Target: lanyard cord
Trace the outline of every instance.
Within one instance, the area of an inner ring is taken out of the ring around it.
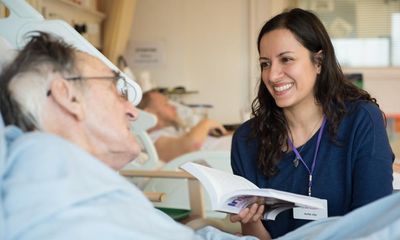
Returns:
[[[295,146],[290,138],[288,138],[288,143],[292,149],[296,156],[306,168],[309,174],[308,194],[310,196],[311,196],[312,182],[312,178],[316,163],[317,156],[321,140],[323,131],[326,124],[326,119],[324,115],[323,120],[321,126],[319,130],[317,142],[314,154],[313,161],[311,167],[311,169],[309,168],[301,156],[299,152]]]

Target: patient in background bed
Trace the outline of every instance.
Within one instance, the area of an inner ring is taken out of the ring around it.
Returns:
[[[157,90],[151,90],[144,93],[142,100],[138,106],[140,108],[155,115],[158,120],[156,126],[149,130],[149,134],[153,141],[157,150],[159,156],[162,161],[168,162],[183,154],[199,150],[223,150],[230,151],[231,139],[231,134],[219,123],[210,119],[204,119],[200,121],[194,126],[187,131],[183,130],[182,124],[177,112],[176,107],[170,102],[168,98]],[[219,135],[219,137],[215,137],[215,135]]]

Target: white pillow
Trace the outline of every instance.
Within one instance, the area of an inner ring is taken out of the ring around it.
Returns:
[[[2,71],[5,66],[13,60],[17,53],[17,52],[7,40],[0,36],[0,72]]]

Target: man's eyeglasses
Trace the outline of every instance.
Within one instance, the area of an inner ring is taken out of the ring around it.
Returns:
[[[116,82],[116,87],[118,92],[122,97],[128,101],[133,102],[135,95],[135,88],[126,80],[124,76],[123,76],[118,72],[113,70],[112,73],[113,71],[114,76],[106,76],[86,77],[82,76],[70,77],[66,77],[63,79],[70,80],[89,80],[93,79],[104,80],[112,80]],[[47,95],[48,96],[52,95],[51,94],[51,90],[48,90]]]

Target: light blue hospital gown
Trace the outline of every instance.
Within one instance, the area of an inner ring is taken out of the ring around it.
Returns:
[[[350,240],[360,239],[371,240],[389,240],[400,239],[400,192],[398,192],[364,206],[349,213],[342,217],[334,217],[308,223],[294,231],[287,234],[277,239],[284,240],[315,239],[321,240],[325,239]]]
[[[58,239],[101,239],[131,239],[169,239],[173,240],[206,239],[239,239],[239,237],[227,234],[210,227],[195,232],[191,229],[174,221],[166,215],[155,209],[143,194],[137,188],[104,164],[78,147],[56,136],[37,132],[25,134],[15,127],[9,127],[5,128],[6,144],[4,140],[4,128],[1,120],[0,125],[0,164],[1,176],[0,235],[0,239]],[[240,239],[256,239],[250,237]]]
[[[72,144],[56,136],[40,133],[23,134],[18,128],[8,127],[5,131],[0,117],[0,184],[1,188],[0,223],[0,239],[57,239],[100,239],[138,239],[142,240],[153,239],[172,239],[176,240],[205,239],[239,239],[239,238],[219,231],[214,228],[208,227],[195,232],[183,225],[178,224],[158,210],[154,209],[152,205],[138,189],[89,154]],[[353,211],[345,216],[312,222],[296,230],[281,237],[282,240],[297,239],[400,239],[400,192]],[[241,239],[255,239],[250,237]]]

